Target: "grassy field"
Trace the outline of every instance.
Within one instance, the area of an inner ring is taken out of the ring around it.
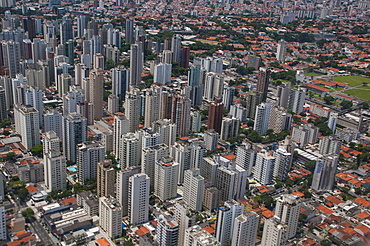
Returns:
[[[345,83],[349,84],[351,86],[355,86],[360,85],[364,82],[370,84],[370,78],[368,78],[360,76],[338,76],[333,78],[334,81]]]
[[[354,89],[350,89],[343,92],[346,94],[348,94],[362,99],[370,101],[370,90]]]
[[[213,45],[217,45],[220,43],[218,41],[214,41],[202,39],[197,39],[195,40],[203,43],[205,43]]]
[[[311,73],[306,73],[303,75],[308,76],[321,76],[321,74],[316,74],[318,73],[309,72]]]

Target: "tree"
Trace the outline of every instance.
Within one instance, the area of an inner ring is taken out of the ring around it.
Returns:
[[[320,244],[323,246],[331,246],[332,244],[332,242],[331,241],[326,239],[326,240],[321,241]]]
[[[332,104],[332,102],[336,99],[334,97],[330,96],[326,96],[325,95],[324,100],[327,104]]]
[[[0,128],[5,128],[10,126],[11,125],[11,121],[9,119],[5,119],[1,121],[0,124]]]
[[[41,158],[43,155],[43,145],[41,144],[37,145],[36,145],[32,147],[31,152],[33,156],[37,156]]]
[[[340,107],[341,105],[343,109],[348,109],[352,107],[353,105],[354,104],[350,101],[344,101],[344,100],[340,103]]]
[[[15,159],[15,153],[13,152],[8,152],[6,155],[6,160],[10,161]]]
[[[31,208],[27,208],[27,209],[21,212],[22,216],[29,222],[34,218],[33,215],[34,217],[34,212]]]
[[[27,189],[23,187],[24,188],[20,188],[18,191],[18,197],[22,200],[24,200],[28,195],[29,194]]]

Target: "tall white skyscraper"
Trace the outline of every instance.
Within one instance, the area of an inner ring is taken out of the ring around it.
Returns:
[[[20,134],[22,139],[22,143],[25,147],[25,148],[29,150],[36,145],[40,144],[40,136],[39,129],[40,131],[39,113],[34,107],[17,104],[14,107],[14,111],[15,125],[16,131]]]
[[[339,160],[339,155],[328,154],[330,155],[325,155],[320,158],[316,161],[316,165],[313,177],[312,184],[312,189],[313,189],[318,192],[323,191],[329,191],[333,189],[337,167]]]
[[[122,136],[120,142],[119,150],[119,154],[118,155],[121,167],[123,169],[133,166],[139,166],[140,162],[141,148],[141,141],[137,138],[136,134],[130,132],[130,133],[123,135]]]
[[[335,133],[336,125],[338,118],[338,113],[331,112],[329,116],[328,122],[327,124],[329,128],[334,132],[332,133]]]
[[[145,110],[144,127],[146,128],[150,128],[152,127],[152,123],[158,120],[159,118],[159,113],[160,113],[158,109],[160,102],[160,97],[159,93],[155,88],[153,85],[152,88],[151,88],[146,91],[145,100]]]
[[[7,240],[6,225],[6,216],[5,209],[6,211],[5,207],[1,204],[0,207],[0,239],[1,241],[5,241]]]
[[[202,204],[204,189],[204,179],[200,174],[200,170],[198,169],[190,169],[192,170],[187,170],[185,171],[184,180],[184,190],[183,197],[184,201],[186,201],[190,209],[197,211],[201,211],[202,209]]]
[[[16,75],[17,74],[21,72],[20,61],[21,54],[21,50],[20,43],[12,40],[7,40],[9,41],[2,41],[3,58],[4,62],[4,66],[8,68],[9,70],[9,76],[11,77],[15,77]]]
[[[118,201],[112,197],[100,197],[99,200],[99,219],[100,217],[99,223],[102,230],[111,238],[115,238],[121,236],[122,232],[122,207]]]
[[[339,154],[340,152],[342,143],[340,139],[336,138],[336,136],[325,136],[321,138],[319,142],[319,148],[320,154],[324,155],[325,154]]]
[[[234,228],[235,222],[234,224],[235,219],[243,213],[244,205],[240,204],[241,203],[234,201],[236,200],[231,200],[230,201],[226,201],[225,200],[224,207],[219,208],[217,219],[216,239],[222,244],[232,239]]]
[[[76,162],[76,146],[81,143],[87,141],[87,119],[78,113],[74,112],[67,115],[63,117],[63,125],[62,129],[63,135],[63,155],[69,160]]]
[[[301,87],[298,87],[300,88],[290,90],[290,92],[288,108],[294,112],[294,113],[298,114],[302,112],[303,112],[303,108],[305,100],[306,94],[306,89]]]
[[[152,127],[154,131],[160,134],[160,143],[166,144],[169,148],[174,144],[176,140],[177,128],[176,124],[171,121],[172,120],[166,119],[162,119],[164,120],[159,120],[155,122],[153,122]]]
[[[72,85],[74,86],[70,86],[69,92],[65,95],[63,97],[63,115],[65,116],[69,114],[70,113],[77,112],[77,104],[80,102],[84,102],[85,100],[85,93],[83,89],[82,90],[80,86],[78,86]]]
[[[287,45],[286,43],[282,38],[278,43],[276,57],[279,62],[284,62],[286,57],[286,51]]]
[[[130,52],[130,85],[140,85],[141,81],[141,74],[143,70],[143,63],[144,59],[143,46],[142,42],[137,42],[139,43],[133,44],[131,45]]]
[[[129,131],[129,122],[124,113],[115,113],[114,117],[113,130],[113,154],[117,157],[118,157],[120,141],[122,135],[127,134]]]
[[[154,187],[155,167],[155,163],[160,160],[160,159],[169,155],[169,150],[167,145],[163,144],[157,144],[159,145],[150,146],[142,149],[141,165],[142,171],[143,173],[147,174],[150,179],[151,188],[152,187]]]
[[[150,179],[144,172],[139,174],[135,174],[129,178],[128,212],[131,224],[135,225],[144,223],[148,221],[149,217],[149,206],[150,184]]]
[[[287,239],[289,239],[293,238],[296,234],[298,226],[298,221],[300,212],[301,204],[298,196],[296,196],[289,194],[286,194],[282,195],[276,199],[275,216],[277,218],[283,223],[287,225],[286,231],[287,230],[286,236],[287,234]]]
[[[43,144],[44,166],[45,184],[49,190],[61,190],[66,189],[67,182],[66,179],[67,178],[66,171],[66,158],[61,154],[60,149],[60,140],[56,133],[52,131],[43,134]]]
[[[154,69],[154,73],[153,82],[156,83],[163,85],[168,84],[171,82],[172,66],[172,64],[161,63],[161,64],[156,65]]]
[[[265,221],[263,232],[262,243],[262,245],[266,246],[285,245],[286,243],[287,237],[286,232],[287,234],[287,229],[286,231],[287,226],[286,224],[282,224],[277,218],[273,217]]]
[[[126,93],[126,96],[124,104],[126,118],[129,120],[129,132],[135,132],[138,128],[140,116],[140,100],[139,91],[135,89],[132,90]]]
[[[288,174],[289,170],[290,171],[293,159],[292,158],[292,154],[285,149],[280,147],[274,152],[275,162],[274,167],[274,171],[273,176],[281,181],[283,181],[287,178]]]
[[[98,142],[92,141],[88,141],[77,145],[77,158],[76,158],[78,174],[78,179],[80,183],[85,184],[86,180],[97,177],[97,163],[103,160],[105,156],[104,146],[103,146]]]
[[[248,146],[237,146],[236,153],[236,164],[241,167],[247,171],[247,176],[250,176],[252,172],[252,169],[255,163],[256,157],[256,151],[250,148],[250,146],[246,145]]]
[[[180,55],[181,43],[181,36],[177,34],[172,37],[171,49],[173,57],[172,61],[180,63],[181,59]]]
[[[172,157],[163,157],[162,159],[156,162],[155,169],[155,174],[154,193],[161,201],[165,201],[177,197],[177,177],[179,168],[179,164],[173,161]]]
[[[129,185],[129,178],[132,176],[141,172],[141,168],[139,167],[129,167],[118,172],[117,175],[117,183],[116,181],[117,190],[116,197],[122,206],[122,215],[124,216],[128,216],[129,192],[130,192]]]
[[[60,113],[56,110],[50,110],[45,114],[44,115],[44,130],[45,132],[54,131],[59,138],[61,138],[63,137],[62,130],[63,121],[62,120],[62,114]]]
[[[256,162],[254,170],[254,174],[253,177],[262,185],[267,185],[272,183],[274,170],[275,166],[275,157],[272,156],[272,153],[260,152],[262,153],[257,153]]]
[[[268,129],[269,122],[270,118],[271,108],[271,104],[267,103],[262,103],[256,107],[255,120],[254,126],[255,127],[252,129],[257,131],[259,135],[265,135]]]
[[[234,246],[238,246],[255,245],[256,241],[257,232],[259,224],[259,217],[257,213],[250,211],[243,211],[243,213],[242,214],[235,218],[234,223],[232,235],[232,240],[231,245]]]
[[[160,214],[157,221],[158,222],[156,240],[160,246],[173,246],[178,244],[178,240],[179,226],[177,222],[172,218],[166,217],[164,215]]]
[[[210,102],[214,100],[215,97],[220,98],[222,97],[224,85],[224,77],[220,74],[210,72],[206,74],[205,82],[204,95],[204,99],[210,101]]]

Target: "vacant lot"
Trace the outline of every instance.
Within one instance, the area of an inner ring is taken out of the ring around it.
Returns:
[[[363,84],[363,82],[370,84],[370,78],[368,78],[360,76],[338,76],[333,78],[334,81],[345,83],[349,84],[349,86],[355,86]]]
[[[370,101],[370,90],[358,89],[348,89],[350,90],[345,90],[344,93],[347,94],[360,98],[366,100]]]

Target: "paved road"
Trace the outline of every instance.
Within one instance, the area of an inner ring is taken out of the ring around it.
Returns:
[[[48,233],[40,223],[36,220],[35,220],[31,223],[30,224],[33,232],[39,236],[39,238],[43,244],[44,245],[46,246],[55,245],[51,239]]]

